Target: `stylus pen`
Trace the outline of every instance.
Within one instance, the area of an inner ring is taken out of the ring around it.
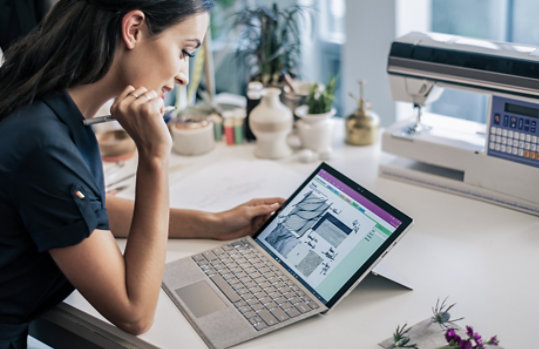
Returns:
[[[105,116],[96,117],[89,119],[87,119],[83,120],[83,124],[86,126],[101,123],[111,121],[116,119],[111,115],[107,115]],[[164,113],[165,115],[170,112],[176,110],[176,106],[168,106],[164,108]]]

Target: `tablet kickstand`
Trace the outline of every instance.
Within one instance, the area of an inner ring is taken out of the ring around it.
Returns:
[[[413,290],[409,283],[405,280],[399,275],[395,273],[391,270],[383,265],[382,263],[379,263],[372,269],[371,273],[372,275],[382,277],[388,280],[409,290]]]

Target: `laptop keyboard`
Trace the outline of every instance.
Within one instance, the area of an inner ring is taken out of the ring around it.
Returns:
[[[191,257],[243,315],[256,330],[261,330],[320,307],[284,273],[267,260],[269,257],[262,255],[247,239],[243,239]]]

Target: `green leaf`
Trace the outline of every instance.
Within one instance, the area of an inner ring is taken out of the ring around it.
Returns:
[[[291,6],[283,10],[278,7],[278,3],[274,2],[271,7],[261,6],[254,8],[247,8],[235,14],[233,26],[241,30],[239,45],[236,54],[237,58],[243,58],[245,64],[249,66],[253,75],[266,74],[280,77],[284,69],[294,75],[300,55],[300,32],[298,26],[298,18],[302,16],[307,7],[296,5]]]
[[[314,84],[311,88],[307,102],[309,114],[319,114],[326,113],[331,111],[332,105],[335,99],[334,95],[336,87],[336,77],[332,76],[323,91],[319,92],[319,84]]]

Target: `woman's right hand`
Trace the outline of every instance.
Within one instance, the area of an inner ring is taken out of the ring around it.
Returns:
[[[163,118],[164,112],[164,103],[156,91],[148,90],[144,87],[135,88],[130,85],[123,90],[121,94],[117,97],[110,109],[111,113],[132,138],[136,145],[139,153],[139,157],[144,157],[162,159],[166,157],[170,152],[172,141],[170,133]]]

